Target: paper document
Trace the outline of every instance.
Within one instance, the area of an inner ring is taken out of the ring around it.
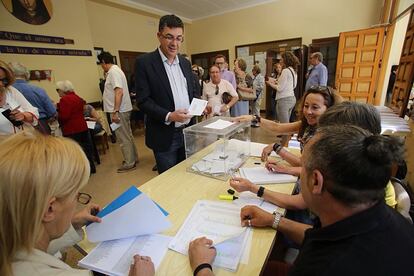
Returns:
[[[241,178],[245,178],[255,184],[270,184],[285,183],[289,183],[296,182],[297,178],[296,176],[292,176],[292,175],[273,172],[268,171],[266,168],[262,167],[255,167],[251,168],[241,168],[239,169]]]
[[[166,217],[166,212],[150,199],[150,198],[133,186],[124,193],[100,212],[96,215],[102,218],[102,222],[89,224],[86,228],[87,238],[92,242],[97,242],[138,236],[159,233],[169,228],[171,224]]]
[[[96,122],[94,121],[86,121],[88,128],[89,129],[94,129],[96,124]]]
[[[221,202],[202,200],[198,200],[178,232],[169,245],[169,248],[182,254],[187,255],[189,243],[195,239],[204,236],[212,240],[217,250],[217,255],[215,259],[214,265],[219,266],[234,271],[236,270],[244,247],[247,241],[249,228],[241,227],[240,220],[240,207],[228,202]]]
[[[122,126],[122,125],[118,123],[114,123],[114,122],[110,124],[110,127],[112,131],[114,131],[118,129],[118,128]]]
[[[227,120],[218,119],[218,120],[203,127],[206,127],[204,128],[219,129],[224,129],[234,124],[234,122],[226,121]]]
[[[190,106],[188,110],[188,114],[194,116],[198,116],[202,115],[202,114],[205,109],[207,105],[208,101],[195,98],[193,98],[193,99]]]
[[[84,268],[102,273],[106,275],[112,275],[121,276],[128,275],[131,263],[133,262],[133,256],[137,254],[144,256],[150,256],[156,270],[162,261],[168,248],[168,244],[172,238],[164,235],[155,234],[110,241],[106,241],[101,243],[89,253],[86,257],[79,261],[78,265]]]

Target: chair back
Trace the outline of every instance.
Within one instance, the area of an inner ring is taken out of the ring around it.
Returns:
[[[408,220],[412,223],[413,223],[412,219],[409,213],[411,204],[411,201],[408,193],[405,189],[403,184],[400,180],[396,178],[392,178],[391,181],[394,187],[395,191],[396,199],[397,203],[395,207],[398,212]]]

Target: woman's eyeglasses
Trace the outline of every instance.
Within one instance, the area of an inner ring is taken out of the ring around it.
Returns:
[[[77,201],[80,203],[85,205],[89,203],[92,198],[92,196],[86,193],[79,192],[77,196]]]

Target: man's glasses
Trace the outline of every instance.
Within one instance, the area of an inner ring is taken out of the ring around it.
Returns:
[[[216,87],[215,95],[218,95],[219,93],[219,87],[217,84]]]
[[[184,41],[184,37],[183,36],[179,36],[175,37],[171,35],[167,34],[167,35],[160,34],[162,38],[163,38],[169,41],[169,42],[173,42],[174,40],[181,43]]]
[[[77,201],[80,203],[85,205],[89,203],[92,198],[92,196],[86,193],[79,192],[77,196]]]
[[[9,80],[7,78],[4,78],[0,79],[0,81],[4,84],[2,85],[7,86],[9,84]]]

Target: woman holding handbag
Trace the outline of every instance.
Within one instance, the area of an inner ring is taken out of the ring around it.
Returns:
[[[243,59],[239,58],[234,62],[237,87],[237,91],[239,99],[239,101],[235,104],[231,110],[231,117],[235,117],[243,115],[249,115],[249,100],[253,100],[257,98],[253,90],[253,80],[251,76],[246,72],[247,66],[246,62]]]
[[[281,54],[281,58],[280,63],[284,66],[280,76],[277,80],[269,79],[266,83],[274,89],[276,90],[276,116],[277,120],[281,123],[289,123],[289,121],[291,114],[294,109],[296,102],[296,98],[294,93],[297,83],[297,70],[299,63],[298,58],[291,52],[285,52]],[[282,140],[283,144],[287,142],[288,136],[284,136]]]

